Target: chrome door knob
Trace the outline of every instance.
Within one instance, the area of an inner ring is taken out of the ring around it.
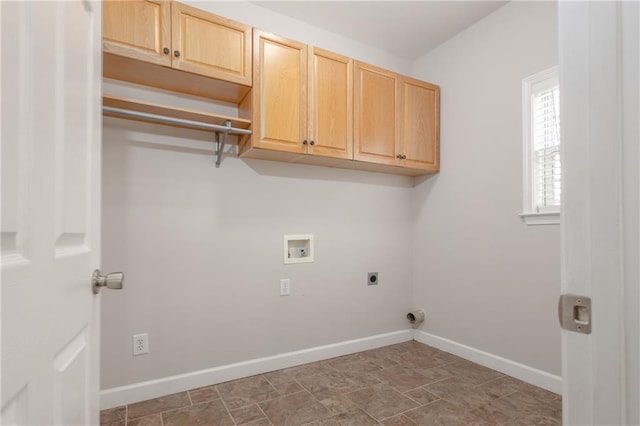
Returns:
[[[94,294],[98,294],[102,287],[106,287],[110,289],[114,289],[118,290],[123,288],[124,274],[121,272],[110,273],[106,275],[102,275],[100,270],[96,269],[93,273],[92,278],[92,289]]]

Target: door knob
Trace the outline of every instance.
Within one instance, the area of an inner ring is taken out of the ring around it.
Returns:
[[[102,287],[106,287],[110,289],[122,289],[123,287],[124,274],[121,272],[110,273],[106,275],[102,275],[100,270],[96,269],[93,273],[91,282],[92,288],[94,294],[98,294]]]

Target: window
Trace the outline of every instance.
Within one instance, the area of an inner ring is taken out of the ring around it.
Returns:
[[[560,95],[557,66],[534,75],[523,80],[523,130],[524,174],[523,178],[524,188],[524,203],[522,217],[527,224],[556,224],[560,223],[561,188],[560,127],[559,107]]]

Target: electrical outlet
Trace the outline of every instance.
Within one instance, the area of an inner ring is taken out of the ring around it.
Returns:
[[[280,282],[280,295],[282,296],[286,296],[290,295],[290,279],[281,279]]]
[[[369,286],[376,285],[378,285],[378,273],[376,272],[369,272],[367,277],[367,281]]]
[[[132,335],[133,351],[133,355],[135,356],[149,353],[149,342],[148,333]]]

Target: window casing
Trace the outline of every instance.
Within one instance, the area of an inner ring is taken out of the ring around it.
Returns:
[[[556,224],[560,223],[561,191],[560,124],[559,109],[560,95],[557,66],[534,75],[523,80],[523,186],[523,211],[522,216],[527,224]]]

